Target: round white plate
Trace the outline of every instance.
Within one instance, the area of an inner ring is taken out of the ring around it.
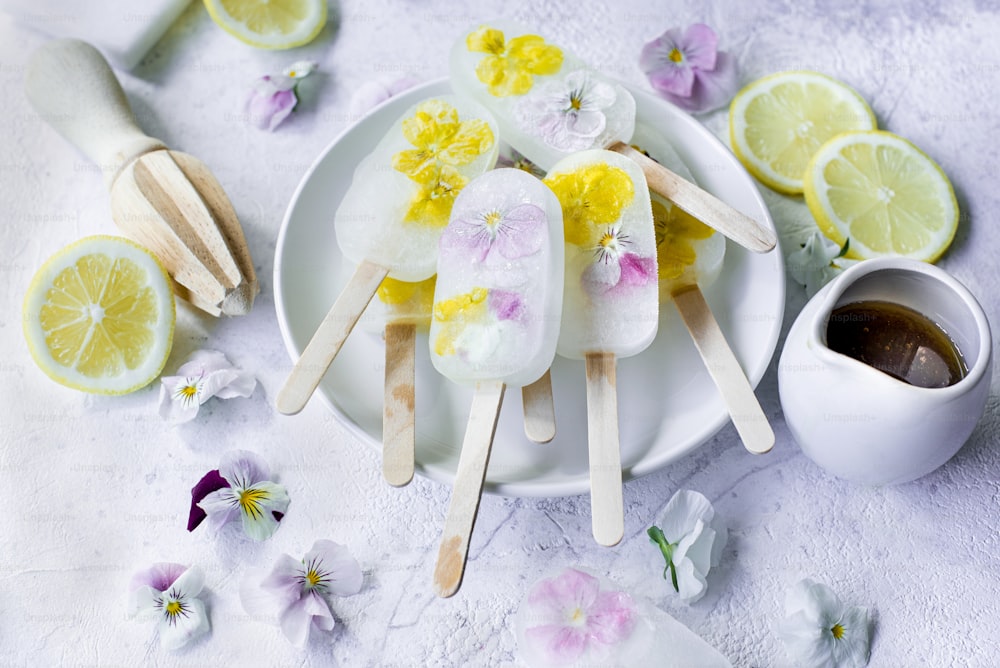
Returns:
[[[274,269],[277,316],[291,359],[296,360],[349,277],[334,234],[333,216],[357,166],[405,110],[422,98],[451,92],[447,79],[431,82],[388,100],[330,144],[311,167],[294,194],[279,232]],[[729,420],[726,409],[673,305],[663,305],[659,331],[654,343],[640,355],[618,361],[618,396],[621,452],[625,480],[653,472],[699,447]],[[584,363],[557,357],[552,368],[558,435],[546,445],[533,444],[524,437],[520,390],[508,389],[502,408],[486,481],[486,491],[510,496],[564,496],[589,491]],[[704,293],[736,355],[754,386],[762,378],[776,347],[784,308],[784,268],[779,250],[756,255],[728,241],[722,276]],[[637,102],[637,142],[667,164],[679,156],[701,186],[772,229],[770,215],[752,179],[727,149],[695,119],[648,93],[630,88]],[[416,472],[438,481],[452,483],[469,410],[472,392],[438,375],[430,364],[425,334],[417,338],[416,405]],[[380,452],[384,346],[380,337],[358,328],[353,332],[324,379],[314,400],[324,400],[343,423],[363,441]],[[657,134],[673,146],[676,156],[656,154]]]

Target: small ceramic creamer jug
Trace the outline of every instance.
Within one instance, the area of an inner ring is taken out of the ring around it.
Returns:
[[[791,327],[782,352],[778,372],[780,400],[790,432],[805,454],[834,475],[863,483],[876,485],[906,482],[928,474],[952,457],[969,437],[984,412],[992,373],[992,343],[989,324],[981,306],[968,290],[946,272],[928,263],[900,258],[880,258],[861,262],[844,271],[811,299]],[[874,301],[908,307],[935,323],[950,338],[968,370],[958,381],[943,387],[919,387],[828,346],[828,329],[835,310],[853,303]]]

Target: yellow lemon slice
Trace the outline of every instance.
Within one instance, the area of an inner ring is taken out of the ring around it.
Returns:
[[[301,46],[313,40],[325,26],[327,19],[327,0],[203,0],[212,19],[227,32],[245,43],[258,48],[279,50]]]
[[[874,114],[864,100],[850,87],[823,74],[807,71],[790,71],[767,76],[748,85],[737,94],[730,107],[729,122],[731,143],[734,153],[748,171],[770,188],[786,194],[798,194],[803,192],[803,175],[810,159],[825,142],[839,133],[855,130],[874,130],[877,126]]]
[[[31,355],[38,366],[56,382],[82,391],[104,394],[124,394],[148,385],[160,374],[171,349],[175,320],[175,305],[169,277],[162,265],[149,251],[123,237],[91,236],[65,247],[44,263],[30,283],[23,305],[23,327]]]
[[[959,210],[951,183],[937,164],[909,141],[889,132],[874,131],[844,133],[824,144],[809,163],[805,175],[805,200],[819,227],[826,236],[841,245],[849,238],[848,257],[864,259],[887,255],[897,255],[933,262],[948,248],[957,230]]]

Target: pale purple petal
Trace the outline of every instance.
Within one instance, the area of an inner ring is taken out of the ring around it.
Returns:
[[[525,308],[523,301],[518,293],[512,291],[498,290],[491,290],[489,293],[489,306],[495,317],[499,320],[518,320],[523,316]]]
[[[217,533],[223,526],[237,518],[239,513],[238,493],[229,487],[224,487],[208,494],[197,504],[206,514],[209,527],[213,533]]]
[[[488,254],[491,248],[490,233],[477,213],[464,217],[455,217],[442,234],[439,241],[439,246],[442,251],[457,250],[467,252],[478,262],[482,262]]]
[[[639,61],[640,67],[647,76],[653,88],[662,94],[680,97],[690,96],[694,82],[694,74],[689,64],[686,60],[675,62],[669,56],[676,49],[683,53],[679,43],[681,37],[678,29],[670,29],[658,38],[644,45],[641,51]]]
[[[304,572],[302,563],[283,553],[275,562],[270,573],[260,581],[260,587],[264,590],[272,592],[278,598],[286,601],[286,605],[300,598],[302,594],[302,584],[300,580]]]
[[[191,489],[192,499],[187,528],[189,532],[194,530],[206,518],[206,514],[203,508],[198,505],[207,495],[211,493],[229,486],[229,484],[220,474],[218,470],[211,470]]]
[[[739,87],[739,81],[735,58],[725,52],[719,52],[715,70],[711,71],[701,70],[694,70],[695,80],[689,97],[683,97],[675,96],[664,93],[663,97],[677,106],[692,113],[705,113],[719,108],[728,104]]]
[[[273,131],[294,109],[298,102],[296,94],[294,90],[282,91],[276,94],[274,100],[276,105],[276,109],[270,119],[268,126],[268,131]]]
[[[534,254],[540,249],[543,241],[543,235],[546,231],[546,217],[544,211],[534,204],[522,204],[503,214],[502,220],[497,229],[496,237],[493,242],[499,254],[508,259],[514,259]]]
[[[332,593],[339,596],[349,596],[359,592],[363,583],[363,574],[359,564],[346,546],[329,540],[317,540],[310,551],[303,558],[303,563],[312,563],[314,559],[328,575],[327,580],[327,589]]]
[[[271,575],[267,570],[257,567],[250,567],[240,585],[240,598],[244,609],[249,616],[256,620],[268,622],[277,625],[280,616],[289,605],[300,596],[300,590],[295,582],[289,582],[291,586],[283,588],[278,587],[266,589],[262,587],[262,582]]]
[[[576,628],[558,624],[551,624],[532,627],[525,630],[525,638],[533,647],[535,651],[542,655],[547,663],[551,665],[568,665],[580,658],[583,654],[587,647],[587,638],[586,631],[581,627]]]
[[[718,43],[718,38],[713,29],[704,24],[693,24],[685,32],[678,42],[680,50],[689,66],[696,69],[707,70],[713,70],[716,66],[716,58]]]
[[[659,93],[676,104],[678,100],[687,98],[692,95],[695,79],[695,75],[693,70],[681,64],[671,63],[647,75],[653,88]]]
[[[631,597],[626,593],[614,591],[602,591],[598,595],[594,604],[587,612],[587,631],[591,639],[606,645],[615,645],[627,639],[631,635],[636,623],[636,612],[634,603]]]
[[[528,601],[532,606],[546,610],[562,612],[578,609],[586,610],[596,601],[600,586],[598,579],[588,574],[573,568],[567,568],[563,573],[554,578],[544,580],[535,585],[529,594]]]
[[[294,603],[283,613],[280,619],[281,629],[290,642],[297,647],[304,647],[308,639],[310,626],[315,623],[318,628],[326,630],[332,629],[335,623],[328,604],[315,592],[310,592]]]
[[[632,253],[623,253],[619,260],[620,268],[620,277],[619,284],[626,286],[642,286],[657,280],[656,258],[648,257],[641,257]]]
[[[165,591],[189,568],[184,565],[175,563],[161,562],[152,564],[149,568],[135,573],[131,581],[130,589],[134,590],[144,586],[152,587],[156,591]]]
[[[384,83],[380,81],[370,80],[362,84],[355,92],[352,96],[349,105],[349,116],[353,119],[359,119],[367,112],[392,97],[392,93]]]
[[[198,598],[188,598],[184,601],[185,613],[173,616],[169,621],[166,616],[161,617],[158,627],[161,646],[168,650],[175,650],[184,646],[194,639],[208,632],[209,628],[208,618],[203,604]]]
[[[270,473],[267,465],[261,457],[254,452],[243,450],[231,450],[223,454],[219,468],[220,474],[235,488],[244,489],[260,481],[266,481],[270,479]]]
[[[257,90],[252,93],[247,103],[247,111],[250,121],[259,128],[272,130],[286,118],[297,104],[297,100],[294,90],[290,89],[280,89],[270,95],[262,94]],[[294,84],[294,80],[284,77],[290,81]]]

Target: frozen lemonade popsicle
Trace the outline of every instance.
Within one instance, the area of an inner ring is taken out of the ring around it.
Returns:
[[[437,370],[454,382],[476,387],[434,577],[436,591],[442,596],[451,596],[460,585],[505,387],[530,384],[547,371],[554,356],[559,334],[564,275],[562,207],[550,189],[534,177],[518,169],[498,169],[473,180],[456,199],[449,225],[441,237],[437,279],[429,341],[432,362]]]
[[[617,408],[615,358],[638,354],[650,344],[657,332],[659,305],[656,244],[650,199],[643,173],[635,163],[618,153],[602,150],[580,152],[556,163],[544,181],[554,192],[562,205],[565,237],[565,288],[558,353],[565,357],[586,360],[588,408],[588,436],[590,457],[594,537],[601,545],[614,545],[620,541],[624,532]]]
[[[476,100],[491,110],[497,118],[503,139],[531,161],[548,170],[561,159],[577,151],[604,148],[622,153],[639,164],[653,190],[749,249],[762,252],[773,249],[776,240],[773,232],[628,146],[635,127],[636,105],[634,98],[626,89],[589,67],[569,51],[514,23],[500,20],[467,31],[453,46],[450,56],[451,85],[460,94]]]
[[[288,415],[300,411],[309,398],[386,274],[398,280],[417,282],[432,277],[436,267],[438,238],[447,224],[454,198],[469,181],[493,168],[498,154],[498,127],[489,112],[474,101],[453,96],[442,96],[421,101],[407,110],[357,168],[351,184],[334,216],[338,244],[345,257],[359,266],[300,357],[277,399],[278,410]]]

